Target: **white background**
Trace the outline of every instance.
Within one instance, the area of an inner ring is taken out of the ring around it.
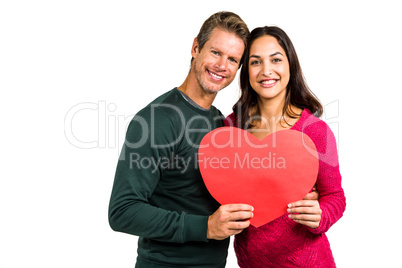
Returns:
[[[343,185],[348,200],[344,217],[329,230],[328,235],[338,267],[400,267],[401,216],[399,201],[401,174],[400,106],[402,47],[400,28],[402,21],[397,1],[242,1],[148,1],[140,4],[134,1],[91,1],[87,0],[53,1],[15,1],[0,2],[0,62],[1,114],[0,223],[0,268],[25,267],[134,267],[137,237],[111,231],[107,219],[107,209],[116,165],[126,126],[133,114],[156,97],[183,82],[189,67],[192,42],[204,20],[216,11],[227,10],[237,13],[246,21],[250,29],[266,25],[278,25],[286,31],[295,45],[307,82],[328,110],[322,118],[327,121],[337,136]],[[215,104],[226,115],[231,112],[231,107],[238,97],[238,79],[218,95]],[[232,247],[227,267],[237,267]]]

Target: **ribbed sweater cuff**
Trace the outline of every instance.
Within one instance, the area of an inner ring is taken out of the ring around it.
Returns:
[[[322,209],[321,221],[320,222],[319,226],[317,228],[313,228],[309,227],[307,228],[309,229],[311,233],[316,234],[321,234],[326,232],[328,227],[328,218],[327,213],[325,209]]]
[[[208,220],[208,216],[202,216],[198,215],[186,214],[184,219],[183,240],[183,242],[192,241],[202,241],[207,242],[207,234]]]

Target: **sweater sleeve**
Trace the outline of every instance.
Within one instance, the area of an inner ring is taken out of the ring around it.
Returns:
[[[150,111],[145,108],[134,117],[128,128],[124,145],[118,162],[112,191],[109,206],[109,224],[113,230],[165,242],[183,243],[189,241],[207,241],[206,235],[207,231],[207,216],[189,214],[185,212],[170,211],[152,205],[150,199],[158,183],[163,172],[161,168],[151,164],[154,160],[169,156],[174,147],[174,143],[177,139],[173,126],[169,118],[164,112],[157,109],[152,110],[152,121]],[[168,146],[156,146],[158,145],[170,145]]]
[[[304,132],[310,136],[316,145],[319,157],[319,170],[316,184],[319,195],[319,203],[322,211],[321,220],[318,228],[315,229],[308,227],[311,232],[315,234],[321,234],[327,232],[331,226],[341,218],[346,207],[346,201],[343,189],[341,183],[341,175],[339,170],[339,166],[337,148],[334,134],[326,123],[320,120],[306,127]]]

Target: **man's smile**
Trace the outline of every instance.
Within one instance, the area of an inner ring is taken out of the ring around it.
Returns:
[[[224,77],[225,79],[225,77],[212,72],[208,70],[207,71],[208,73],[212,79],[216,81],[221,81]]]

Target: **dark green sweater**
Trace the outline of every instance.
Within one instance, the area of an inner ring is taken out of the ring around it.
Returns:
[[[126,140],[117,167],[109,208],[109,222],[113,230],[127,233],[139,236],[138,247],[137,267],[225,267],[229,238],[222,241],[206,239],[208,216],[212,214],[220,205],[211,197],[204,184],[197,165],[197,154],[199,144],[204,135],[215,128],[223,126],[223,117],[219,110],[212,106],[209,110],[202,110],[195,107],[183,98],[182,94],[176,88],[159,97],[144,108],[132,119],[127,131]]]

